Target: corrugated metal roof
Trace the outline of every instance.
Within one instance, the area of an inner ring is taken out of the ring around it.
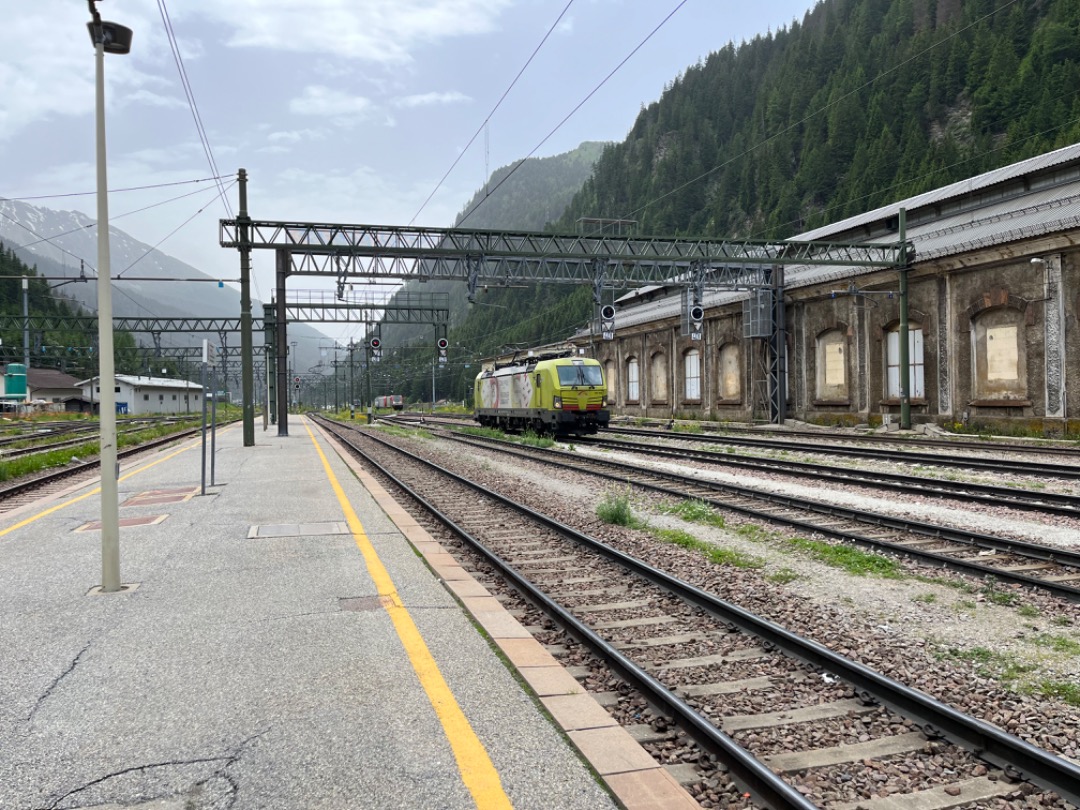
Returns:
[[[1030,191],[1022,190],[978,204],[978,193],[1000,184],[1071,163],[1080,165],[1080,143],[1070,146],[956,183],[793,237],[795,241],[889,242],[879,236],[858,238],[837,236],[856,230],[866,231],[870,224],[883,224],[904,208],[916,222],[908,227],[906,237],[915,246],[917,262],[1080,227],[1080,170],[1070,179],[1055,178],[1055,184],[1044,185],[1034,182]],[[843,280],[878,272],[877,268],[862,269],[843,266],[822,266],[790,265],[785,268],[785,287],[790,289]],[[619,309],[615,325],[619,329],[679,316],[682,311],[681,296],[675,294],[641,304],[625,305]],[[745,291],[706,290],[704,304],[706,309],[742,300],[750,295]],[[940,205],[944,212],[918,217],[917,211]],[[974,198],[970,207],[959,204],[966,195]],[[661,288],[651,287],[638,290],[638,294]],[[958,201],[956,205],[942,205],[951,200]]]
[[[896,216],[901,208],[905,208],[910,212],[918,208],[941,203],[954,198],[965,196],[1003,182],[1015,179],[1080,159],[1080,143],[1078,143],[961,181],[902,200],[853,217],[797,235],[792,239],[800,241],[828,241],[828,237]]]

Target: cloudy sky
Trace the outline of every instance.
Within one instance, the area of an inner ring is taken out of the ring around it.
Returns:
[[[708,52],[800,20],[814,0],[375,0],[101,0],[101,16],[135,30],[131,54],[105,56],[109,188],[110,196],[110,223],[215,277],[237,278],[237,254],[218,247],[218,220],[229,216],[213,182],[193,183],[215,175],[188,97],[189,91],[214,162],[236,211],[235,173],[242,166],[249,172],[249,213],[257,219],[446,227],[491,171],[528,155],[545,156],[566,152],[586,140],[623,140],[642,105],[657,99],[668,82]],[[96,186],[94,142],[94,51],[87,31],[88,5],[80,0],[7,0],[0,36],[0,197],[19,198],[43,207],[97,214],[92,193]],[[255,252],[256,296],[269,301],[273,285],[272,253]],[[178,45],[182,77],[168,32]]]

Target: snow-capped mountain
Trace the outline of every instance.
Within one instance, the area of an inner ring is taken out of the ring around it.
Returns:
[[[112,304],[114,316],[136,318],[238,318],[240,314],[240,293],[229,284],[219,288],[207,274],[134,238],[124,231],[110,225],[110,253],[114,277],[126,268],[132,268],[123,282],[113,284]],[[16,201],[0,199],[0,242],[14,250],[20,259],[37,270],[38,276],[78,278],[83,270],[90,280],[97,276],[92,269],[97,257],[97,234],[95,221],[79,212],[54,210]],[[58,294],[76,300],[89,314],[97,311],[97,286],[94,282],[62,284],[50,279]],[[303,355],[306,343],[311,345],[311,364],[318,361],[317,344],[324,334],[304,324],[289,324],[289,335],[314,338],[300,341],[298,361],[302,364],[308,361]],[[189,346],[195,336],[162,334],[162,345]],[[169,283],[133,280],[131,278],[174,279],[204,278],[208,281],[174,281]],[[262,302],[252,298],[252,316],[260,320],[263,313]],[[260,329],[253,333],[253,344],[261,347],[263,336]],[[148,336],[135,334],[136,340],[145,346],[153,343]],[[240,346],[240,335],[229,335],[229,345]]]

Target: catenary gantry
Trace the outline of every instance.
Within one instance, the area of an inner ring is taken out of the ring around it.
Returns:
[[[241,202],[239,217],[219,222],[220,246],[240,251],[243,310],[252,249],[275,250],[278,310],[276,339],[278,356],[277,375],[283,383],[287,372],[284,362],[286,281],[289,275],[319,276],[336,279],[340,291],[349,277],[407,280],[455,280],[467,282],[471,298],[479,283],[511,285],[545,282],[592,285],[597,302],[603,289],[654,285],[680,285],[700,291],[704,286],[741,289],[779,286],[771,345],[783,351],[782,267],[786,265],[817,265],[906,268],[913,258],[913,247],[902,238],[896,243],[837,243],[770,240],[598,236],[491,230],[293,222],[251,219],[246,210],[246,170],[239,170]],[[244,373],[244,403],[251,400],[250,375]],[[245,403],[245,445],[249,444],[247,422],[252,418]],[[286,419],[279,418],[279,435],[287,435]],[[782,419],[784,404],[782,398],[775,409]],[[782,370],[782,359],[772,365]]]

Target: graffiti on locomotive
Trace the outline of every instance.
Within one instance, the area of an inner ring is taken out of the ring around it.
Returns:
[[[483,426],[511,431],[532,430],[539,433],[560,434],[579,434],[594,433],[608,424],[607,389],[600,363],[594,359],[575,356],[569,351],[538,357],[516,358],[481,372],[475,380],[474,400],[476,407],[474,418]]]

